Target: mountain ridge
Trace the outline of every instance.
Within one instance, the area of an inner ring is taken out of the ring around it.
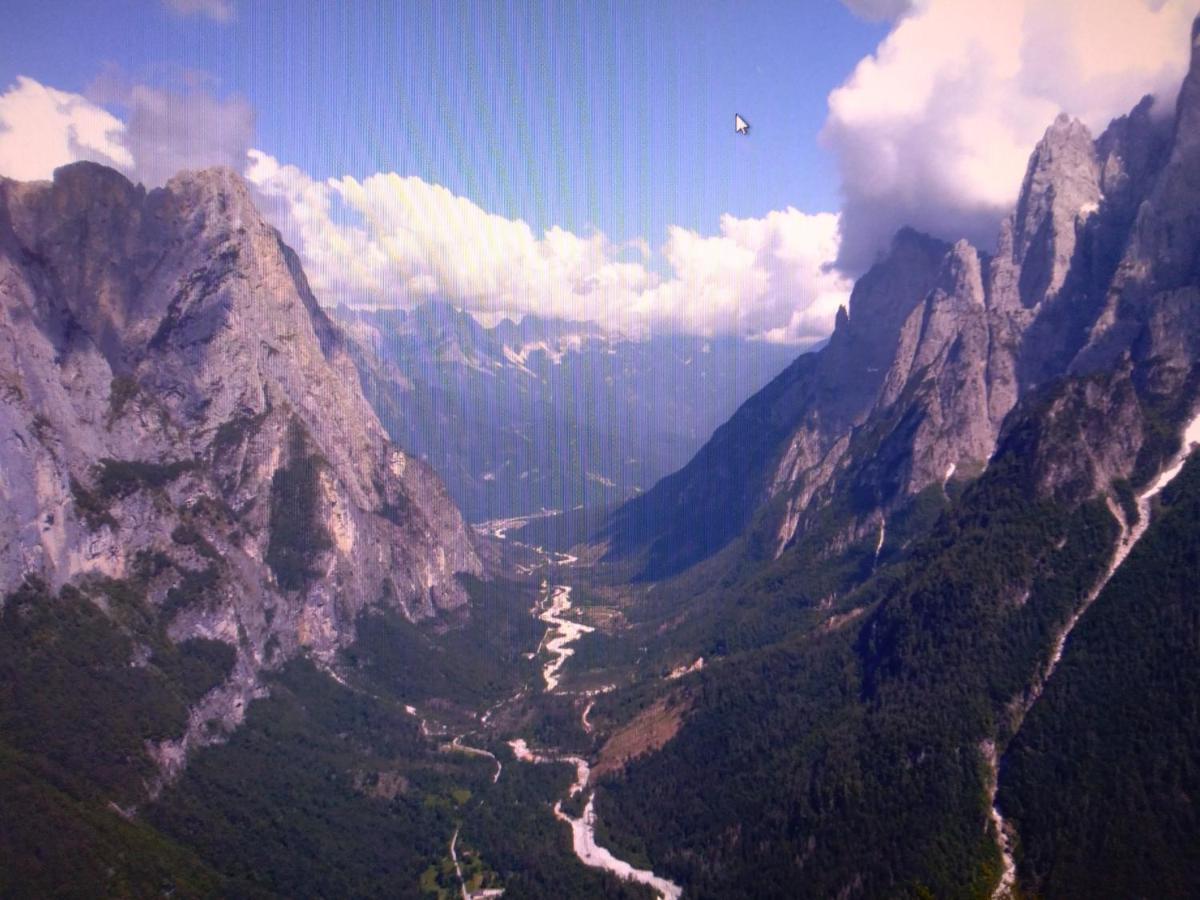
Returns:
[[[639,492],[692,454],[739,401],[781,371],[796,353],[790,348],[724,336],[654,335],[642,340],[610,333],[591,323],[524,317],[518,325],[507,319],[487,329],[470,314],[442,301],[408,310],[333,310],[360,348],[355,357],[368,395],[395,441],[435,467],[470,520],[477,521],[537,513],[545,509],[608,508]],[[465,434],[478,436],[469,442],[458,439]]]
[[[751,527],[777,556],[814,526],[841,479],[854,481],[857,511],[847,524],[849,540],[857,540],[930,486],[982,470],[993,452],[1004,419],[1024,394],[1095,359],[1093,367],[1112,368],[1113,350],[1099,358],[1101,304],[1113,304],[1109,283],[1123,266],[1112,260],[1123,256],[1165,159],[1168,129],[1150,116],[1152,100],[1148,97],[1094,140],[1082,124],[1063,115],[1050,125],[1031,156],[1015,209],[1001,225],[996,255],[985,255],[965,241],[933,244],[916,280],[897,278],[898,256],[917,235],[902,229],[884,260],[860,279],[828,345],[815,353],[819,360],[809,376],[825,390],[792,409],[772,403],[766,391],[749,400],[740,415],[762,404],[758,419],[772,419],[791,435],[759,450],[760,461],[734,477],[728,464],[714,462],[720,443],[716,438],[682,469],[614,513],[597,535],[611,561],[632,562],[645,578],[667,577],[708,556]],[[721,493],[726,483],[742,485],[709,512],[687,499],[692,485]],[[846,339],[874,346],[873,354],[849,356],[845,366],[832,362]],[[732,435],[752,433],[755,427],[730,420]],[[877,282],[890,291],[874,301],[866,289]]]
[[[706,662],[682,687],[692,706],[672,742],[613,773],[599,795],[612,838],[694,893],[706,896],[1097,896],[1191,896],[1196,884],[1195,856],[1184,846],[1195,830],[1196,717],[1192,714],[1196,600],[1188,581],[1194,560],[1200,409],[1200,64],[1194,27],[1192,64],[1172,118],[1155,121],[1145,100],[1094,140],[1070,119],[1056,120],[1032,155],[1021,196],[992,258],[963,242],[946,249],[928,290],[909,301],[878,397],[860,427],[817,437],[838,449],[815,489],[794,483],[739,514],[747,524],[707,557],[655,570],[655,548],[688,548],[686,523],[608,549],[654,584],[639,589],[639,636],[649,652]],[[654,501],[669,524],[696,515],[684,490],[721,470],[697,465],[715,441],[683,470],[616,514]],[[768,390],[747,402],[764,419],[777,410],[786,428],[804,436],[805,421]],[[792,489],[801,502],[794,532],[779,539]],[[776,455],[753,473],[777,471]],[[838,328],[854,325],[854,301]]]
[[[431,469],[392,446],[363,395],[343,336],[316,302],[296,256],[259,214],[241,176],[223,168],[180,174],[152,192],[97,164],[79,163],[59,169],[51,183],[0,182],[0,382],[6,385],[0,415],[7,437],[0,449],[0,487],[11,515],[0,526],[0,587],[6,594],[34,578],[56,593],[69,585],[101,602],[117,587],[161,621],[173,640],[212,639],[232,646],[237,657],[227,680],[193,707],[188,730],[153,751],[165,776],[178,772],[190,747],[217,740],[241,721],[246,704],[264,691],[259,673],[304,652],[326,661],[353,639],[355,618],[367,607],[387,604],[416,620],[464,606],[467,597],[455,574],[482,572],[471,535]]]

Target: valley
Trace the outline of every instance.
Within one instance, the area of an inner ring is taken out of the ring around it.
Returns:
[[[398,6],[385,28],[356,4],[309,27],[363,50],[419,59],[435,33],[479,85],[411,96],[413,71],[389,69],[352,125],[318,116],[327,83],[345,109],[364,91],[327,66],[307,106],[280,89],[262,119],[264,139],[321,142],[288,160],[248,144],[255,110],[195,72],[129,88],[117,66],[79,95],[20,75],[0,100],[0,898],[398,897],[404,900],[1059,899],[1200,897],[1200,20],[1178,0],[1129,5],[1118,32],[1141,30],[1154,53],[1100,51],[1090,7],[1047,17],[1019,2],[983,18],[931,0],[913,4],[835,4],[811,13],[864,42],[852,73],[826,96],[828,148],[841,162],[837,212],[756,206],[755,185],[810,170],[781,153],[769,116],[725,134],[635,141],[589,104],[619,92],[582,77],[613,48],[581,39],[591,6],[494,29],[467,28],[461,11]],[[193,16],[231,79],[305,66],[325,52],[277,29],[284,58],[240,59],[248,42],[220,42],[272,11],[218,0],[147,11],[159,38]],[[554,127],[513,139],[492,121],[540,81]],[[182,127],[155,121],[174,109],[215,143],[146,167],[146,149]],[[676,46],[651,42],[634,52],[691,109]],[[1100,68],[1060,85],[1051,77],[1070,50]],[[518,72],[483,52],[494,43],[535,64]],[[622,121],[650,120],[633,90],[621,94]],[[372,136],[361,157],[330,135]],[[743,70],[783,97],[792,82]],[[889,79],[922,81],[899,105]],[[659,15],[685,31],[711,18]],[[894,120],[936,115],[900,133]],[[402,123],[375,141],[375,121]]]
[[[365,392],[394,441],[430,464],[442,475],[452,496],[470,522],[534,514],[546,508],[614,507],[682,465],[737,406],[782,370],[802,348],[729,336],[652,335],[632,336],[588,322],[554,320],[535,315],[507,318],[489,327],[444,300],[430,299],[413,309],[334,309],[333,316],[351,337]],[[480,438],[463,443],[446,436],[472,433]]]
[[[680,900],[681,887],[649,870],[636,868],[596,842],[597,815],[591,765],[584,756],[548,747],[531,748],[525,737],[510,737],[512,730],[494,725],[495,720],[521,719],[537,708],[541,696],[568,698],[576,705],[585,700],[578,720],[583,732],[592,737],[594,730],[587,718],[597,696],[616,689],[612,683],[592,690],[571,690],[560,687],[564,667],[573,654],[572,644],[595,629],[578,621],[571,602],[572,584],[553,584],[549,579],[555,575],[576,579],[586,574],[574,567],[578,559],[568,554],[551,553],[514,542],[515,550],[537,553],[538,561],[517,565],[521,573],[542,575],[540,601],[530,612],[547,627],[531,657],[541,663],[539,684],[526,683],[514,694],[475,715],[480,729],[458,735],[438,749],[486,758],[496,765],[491,784],[499,783],[505,765],[492,751],[465,743],[466,738],[491,746],[503,741],[515,764],[570,766],[575,777],[563,796],[553,801],[553,817],[570,828],[572,851],[583,865],[610,873],[621,881],[646,885],[662,900]],[[469,887],[457,858],[456,846],[463,831],[470,835],[470,810],[451,836],[450,852],[465,900],[503,895],[503,886]],[[524,525],[528,519],[479,526],[480,530],[503,542],[507,530]],[[422,734],[435,740],[448,726],[421,721]],[[481,805],[488,802],[486,793],[477,801]]]
[[[628,854],[645,859],[621,828],[615,844],[610,827],[600,818],[601,795],[621,783],[624,768],[661,751],[680,729],[678,720],[664,738],[654,738],[654,713],[678,693],[677,684],[705,671],[704,656],[682,654],[680,663],[668,669],[637,664],[607,670],[574,665],[575,650],[582,638],[604,637],[609,659],[629,659],[631,646],[655,639],[648,635],[663,628],[630,623],[597,631],[598,623],[620,621],[620,605],[575,607],[574,595],[592,596],[607,579],[603,566],[581,565],[576,555],[542,550],[520,541],[527,520],[478,527],[499,542],[508,564],[538,586],[538,599],[528,614],[545,628],[529,660],[537,665],[536,676],[503,701],[475,713],[479,729],[453,738],[445,748],[490,758],[495,767],[494,784],[509,767],[524,765],[568,768],[573,777],[552,804],[554,820],[570,830],[572,851],[582,864],[608,872],[620,879],[648,886],[660,897],[673,899],[687,895],[676,880],[630,861]],[[1020,707],[1010,726],[1014,733],[1052,679],[1076,626],[1151,526],[1155,514],[1152,501],[1179,474],[1192,446],[1200,443],[1200,419],[1184,429],[1182,451],[1164,464],[1163,472],[1137,498],[1135,523],[1115,535],[1112,561],[1056,633],[1045,661],[1013,703]],[[1003,758],[994,740],[985,740],[979,748],[989,768],[990,811],[1003,863],[993,897],[1012,897],[1017,875],[1012,849],[1015,826],[1007,821],[996,798]],[[804,631],[813,641],[872,610],[868,594],[855,605],[832,610]],[[556,724],[534,739],[535,731],[519,724],[551,716]],[[453,839],[471,835],[471,813],[467,813]],[[599,730],[590,719],[599,701],[606,714]],[[1126,513],[1112,503],[1105,512],[1122,522]],[[876,535],[867,534],[873,558],[880,549]],[[470,891],[463,881],[464,897],[484,896]],[[483,890],[501,890],[499,880]],[[728,667],[731,661],[718,659],[718,667]]]

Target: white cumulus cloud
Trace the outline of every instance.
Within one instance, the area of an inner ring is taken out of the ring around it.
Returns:
[[[241,98],[218,99],[201,85],[190,85],[180,93],[142,85],[107,90],[105,98],[126,113],[125,121],[83,95],[57,90],[22,75],[0,98],[0,174],[21,180],[48,179],[58,166],[85,159],[107,164],[152,187],[161,185],[178,171],[220,165],[243,169],[254,130],[254,110]]]
[[[179,15],[197,15],[208,18],[218,23],[225,24],[233,21],[235,14],[233,0],[163,0],[166,6]]]
[[[24,180],[50,178],[55,167],[85,158],[109,164],[150,186],[161,185],[178,170],[224,164],[244,171],[266,212],[299,251],[318,296],[327,304],[411,306],[431,297],[443,298],[485,317],[503,312],[595,321],[634,334],[655,330],[708,334],[737,333],[774,341],[810,342],[829,333],[838,304],[846,302],[850,285],[830,266],[838,251],[838,216],[829,213],[810,215],[790,207],[753,220],[723,216],[714,236],[672,226],[657,254],[643,237],[619,244],[598,231],[583,235],[555,226],[537,234],[527,223],[492,213],[439,185],[393,173],[320,180],[261,151],[248,149],[254,127],[253,110],[240,98],[216,99],[205,83],[186,83],[179,92],[125,83],[117,76],[98,84],[94,94],[125,114],[124,121],[93,101],[22,78],[0,98],[0,174]]]
[[[133,165],[132,155],[124,143],[125,123],[80,95],[49,88],[30,78],[18,77],[15,83],[0,97],[0,174],[20,180],[49,179],[56,167],[85,158],[128,169]]]
[[[251,150],[247,176],[290,241],[300,249],[309,276],[323,302],[381,306],[410,306],[434,295],[485,316],[500,311],[596,321],[637,334],[652,329],[709,334],[734,332],[779,341],[811,341],[828,333],[838,305],[846,301],[849,285],[830,265],[837,253],[837,216],[830,214],[809,215],[790,208],[756,219],[721,218],[719,235],[706,236],[680,227],[671,228],[661,253],[670,273],[664,276],[649,267],[650,247],[643,239],[621,246],[598,232],[583,236],[555,226],[537,235],[527,223],[493,214],[441,186],[391,173],[316,181],[295,166],[284,165],[263,151]]]
[[[774,341],[809,342],[828,335],[838,308],[848,300],[850,283],[831,267],[838,251],[838,216],[829,213],[807,214],[790,207],[759,218],[739,219],[727,214],[721,218],[719,235],[706,236],[680,227],[672,227],[662,251],[673,275],[640,296],[634,306],[641,315],[679,330],[696,330],[692,322],[703,321],[707,331],[756,335]]]
[[[1200,4],[1194,0],[1007,0],[982,8],[973,0],[917,0],[881,43],[831,95],[823,139],[838,157],[843,190],[841,266],[854,273],[868,266],[898,228],[906,224],[953,240],[963,236],[989,247],[1001,217],[1013,206],[1031,149],[1060,110],[1080,118],[1096,133],[1148,93],[1155,94],[1166,114],[1187,66],[1189,25]],[[883,11],[891,3],[850,0],[852,9]]]

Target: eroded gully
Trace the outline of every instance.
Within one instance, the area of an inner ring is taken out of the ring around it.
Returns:
[[[1071,634],[1080,620],[1104,589],[1150,526],[1151,502],[1181,471],[1194,444],[1200,444],[1200,413],[1185,428],[1181,450],[1152,484],[1136,498],[1137,520],[1131,524],[1110,497],[1108,501],[1109,508],[1121,529],[1111,560],[1104,573],[1057,634],[1049,658],[1025,695],[1013,703],[1016,710],[1013,735],[1019,731],[1026,715],[1040,697],[1060,662]],[[993,740],[985,740],[980,748],[990,771],[990,815],[997,832],[997,839],[1002,858],[1002,876],[992,895],[993,900],[1008,900],[1013,897],[1016,885],[1016,867],[1013,849],[1016,842],[1014,826],[1005,819],[997,801],[999,775],[1002,758]]]

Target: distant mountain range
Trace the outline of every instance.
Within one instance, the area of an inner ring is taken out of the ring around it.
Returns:
[[[581,506],[608,507],[649,487],[660,477],[682,465],[740,403],[790,363],[799,352],[797,348],[737,338],[658,335],[638,340],[608,333],[594,324],[527,317],[485,328],[471,315],[442,302],[429,302],[411,311],[335,309],[333,315],[364,350],[358,357],[369,398],[395,442],[434,467],[469,520],[476,521]]]

